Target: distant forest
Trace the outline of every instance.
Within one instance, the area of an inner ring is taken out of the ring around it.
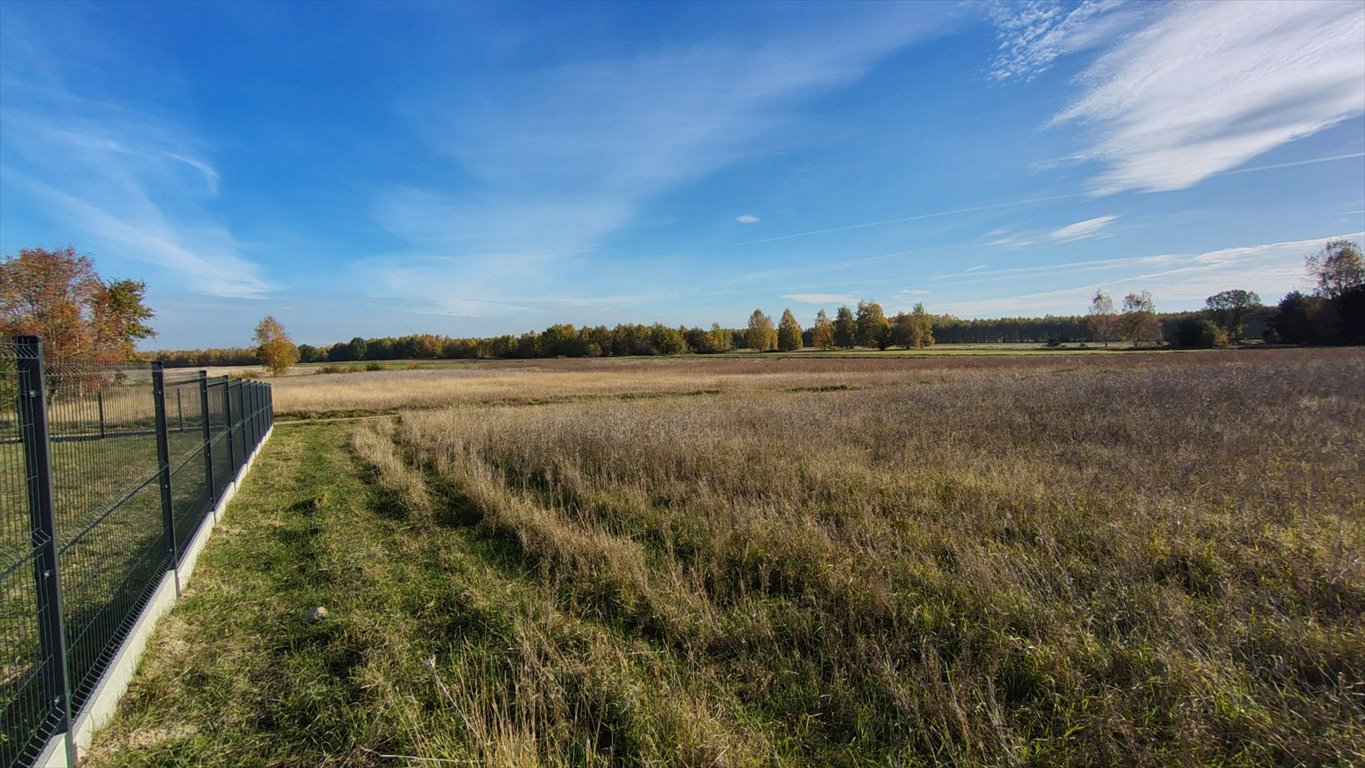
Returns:
[[[483,338],[459,338],[430,334],[416,334],[399,337],[357,338],[327,346],[299,345],[300,362],[345,362],[417,359],[463,359],[664,355],[717,353],[756,347],[748,328],[724,328],[714,324],[711,329],[656,325],[626,324],[577,328],[572,325],[553,325],[543,331]],[[1104,344],[1091,330],[1092,321],[1087,315],[976,319],[970,320],[941,315],[932,317],[932,338],[939,344],[975,343]],[[164,351],[153,355],[171,367],[189,367],[254,364],[259,361],[254,347]],[[1277,308],[1261,306],[1247,321],[1245,331],[1249,338],[1262,338]],[[1158,313],[1163,338],[1172,336],[1181,321],[1204,316],[1202,312]],[[816,347],[814,326],[801,330],[803,347]],[[846,348],[835,343],[833,349]]]

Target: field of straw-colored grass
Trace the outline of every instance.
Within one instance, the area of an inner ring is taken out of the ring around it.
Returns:
[[[451,752],[514,765],[526,754],[555,763],[586,738],[624,762],[874,764],[1349,764],[1365,758],[1365,486],[1360,481],[1365,444],[1365,355],[1350,351],[1161,357],[1142,360],[876,366],[733,373],[727,366],[630,366],[616,392],[721,390],[717,396],[454,409],[404,415],[392,435],[362,432],[355,443],[408,510],[506,542],[541,584],[547,605],[607,629],[607,636],[574,651],[572,635],[528,617],[503,644],[454,656],[438,672],[462,697],[471,729]],[[556,374],[575,395],[611,387],[600,375],[575,371],[520,371],[536,393]],[[460,397],[513,396],[511,382],[491,376],[463,379]],[[432,377],[415,385],[423,405],[451,396],[449,380]],[[810,392],[834,384],[866,388]]]
[[[955,378],[1032,376],[1040,372],[1067,370],[1185,369],[1204,360],[1219,366],[1268,364],[1298,359],[1298,350],[1262,350],[1245,352],[1084,354],[923,358],[885,357],[768,356],[540,360],[536,361],[492,361],[410,370],[393,370],[317,375],[295,375],[271,378],[276,414],[285,418],[423,409],[454,405],[521,404],[588,399],[644,397],[777,390],[858,389]],[[1319,350],[1318,356],[1339,353]]]

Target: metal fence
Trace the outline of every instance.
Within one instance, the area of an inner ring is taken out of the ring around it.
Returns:
[[[35,336],[0,342],[0,767],[30,764],[53,736],[69,731],[163,576],[181,564],[186,549],[273,423],[270,385],[207,376],[206,372],[163,371],[160,365],[111,365],[47,358]]]

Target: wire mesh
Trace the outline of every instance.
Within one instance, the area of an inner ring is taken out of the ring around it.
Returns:
[[[159,467],[150,368],[145,365],[113,364],[81,359],[45,359],[54,513],[58,535],[69,683],[74,704],[79,706],[96,682],[108,654],[114,651],[166,567],[157,475]]]
[[[212,510],[214,498],[209,484],[203,457],[205,448],[203,425],[206,416],[202,408],[199,375],[167,372],[164,393],[167,418],[169,457],[171,476],[171,502],[176,538],[176,552],[182,555],[189,542],[197,532],[203,520]]]
[[[30,442],[31,420],[23,418],[21,392],[34,390],[36,383],[18,366],[21,359],[28,357],[24,348],[7,341],[0,341],[0,554],[0,636],[3,640],[3,651],[0,655],[0,762],[10,765],[36,758],[33,745],[42,743],[56,728],[56,711],[47,694],[47,674],[54,661],[41,642],[40,615],[48,610],[42,589],[38,589],[41,568],[39,542],[34,540],[28,497],[30,485],[37,480],[34,457],[26,449]]]
[[[66,726],[65,692],[69,691],[72,718],[84,704],[168,568],[174,567],[173,552],[184,552],[271,424],[269,385],[207,378],[198,372],[166,371],[158,394],[151,366],[54,359],[39,362],[35,346],[0,341],[0,640],[0,767],[30,763],[48,740]],[[166,459],[164,470],[158,452],[157,401],[164,407]],[[42,442],[33,426],[35,411],[44,418],[48,439]],[[35,493],[49,481],[50,501],[43,503]],[[46,397],[25,396],[40,391],[45,381]]]
[[[222,377],[216,380],[210,380],[208,387],[209,411],[214,484],[214,500],[220,499],[233,475],[233,462],[228,432],[230,427],[227,409],[228,397],[228,378]]]

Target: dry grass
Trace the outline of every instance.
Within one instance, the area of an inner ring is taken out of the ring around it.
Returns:
[[[755,754],[813,761],[986,764],[1347,764],[1365,757],[1365,563],[1365,496],[1359,483],[1365,424],[1365,359],[1358,353],[1171,358],[1147,365],[988,365],[853,371],[862,391],[749,391],[712,397],[450,410],[403,417],[394,438],[412,463],[400,487],[423,475],[440,489],[437,515],[513,544],[558,607],[662,654],[689,679],[720,687],[691,741],[716,744],[740,722],[758,722],[768,744]],[[496,699],[500,686],[465,670],[453,679],[481,691],[476,709],[496,738],[546,758],[564,754],[570,742],[552,738],[563,718]],[[667,756],[636,741],[612,742],[615,755],[640,763]],[[619,728],[654,734],[663,716],[640,708]],[[797,374],[775,369],[766,383],[786,388]],[[715,387],[727,391],[755,386],[752,380]]]
[[[1085,354],[1048,353],[1039,355],[920,358],[894,357],[835,357],[818,355],[599,359],[569,359],[522,361],[489,361],[412,370],[393,370],[320,376],[306,375],[271,378],[276,413],[285,418],[394,412],[456,405],[529,404],[585,399],[610,399],[777,390],[867,388],[946,378],[1016,376],[1067,369],[1088,370],[1181,370],[1206,363],[1218,366],[1285,364],[1303,356],[1300,350],[1245,350],[1236,352]],[[1318,359],[1351,355],[1349,351],[1325,350],[1308,353]]]
[[[1230,353],[911,360],[801,358],[784,360],[557,361],[355,376],[282,381],[275,397],[302,413],[426,406],[390,420],[281,426],[208,550],[193,588],[158,635],[115,724],[96,741],[92,765],[296,765],[695,766],[1352,765],[1365,763],[1365,466],[1365,355],[1359,349]],[[317,604],[332,614],[316,624],[298,618]]]

